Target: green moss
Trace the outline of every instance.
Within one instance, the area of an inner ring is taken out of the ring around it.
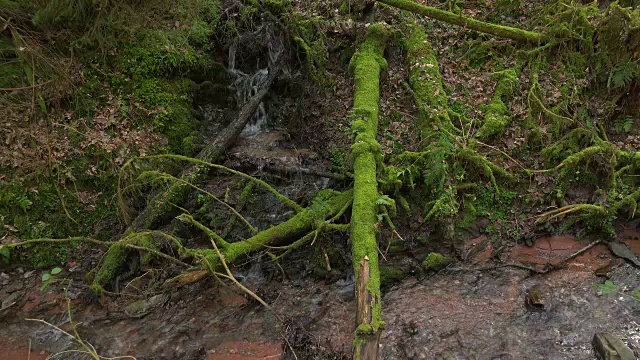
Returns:
[[[366,38],[352,58],[350,65],[355,77],[355,85],[352,130],[355,135],[352,150],[354,177],[354,192],[351,223],[352,259],[356,278],[360,278],[361,262],[368,262],[369,277],[366,281],[366,288],[372,300],[367,306],[371,306],[371,321],[364,325],[372,327],[374,332],[378,332],[383,325],[382,319],[380,285],[380,273],[378,259],[378,249],[376,237],[378,187],[377,180],[377,166],[381,161],[380,146],[376,140],[380,92],[379,81],[381,71],[386,70],[387,63],[383,56],[388,34],[383,25],[375,24],[369,27]],[[358,334],[353,345],[358,359]]]
[[[92,290],[97,294],[100,295],[104,293],[104,286],[114,279],[125,262],[128,254],[128,250],[125,245],[115,242],[108,250],[102,261],[102,262],[93,279],[91,286]]]
[[[342,0],[340,4],[339,11],[340,14],[342,15],[346,15],[350,13],[350,1],[348,0]]]
[[[531,74],[532,84],[527,97],[528,104],[530,109],[529,116],[533,118],[540,117],[550,122],[552,133],[557,136],[564,130],[573,123],[573,119],[567,117],[556,113],[545,106],[542,100],[543,99],[542,90],[538,81],[538,76],[537,71]]]
[[[195,68],[205,68],[208,64],[208,60],[204,57],[200,56],[189,43],[189,32],[174,30],[163,33],[151,30],[145,30],[135,35],[135,40],[124,48],[123,53],[118,59],[119,67],[122,72],[134,78],[149,78],[177,73],[185,73]],[[201,30],[204,24],[196,25],[196,30]],[[204,34],[200,33],[196,35],[202,37]]]
[[[452,133],[454,128],[450,119],[447,105],[448,101],[439,69],[436,55],[427,39],[424,29],[417,25],[410,25],[409,30],[409,36],[404,43],[407,50],[407,60],[409,68],[409,82],[419,109],[419,121],[418,125],[422,140],[427,144],[431,140],[438,137],[442,131]]]
[[[381,286],[386,287],[394,284],[408,277],[410,273],[411,269],[409,267],[400,265],[396,266],[388,266],[384,265],[380,267],[380,278]]]
[[[282,10],[280,15],[284,23],[290,32],[301,53],[300,59],[304,59],[306,68],[308,73],[314,81],[322,85],[327,85],[331,82],[325,70],[328,62],[328,52],[326,34],[323,23],[320,18],[303,16],[289,7],[286,7],[286,11]]]
[[[498,83],[493,97],[487,108],[485,115],[484,123],[475,136],[479,139],[485,139],[491,137],[502,135],[511,121],[508,110],[504,102],[510,97],[517,85],[517,81],[516,72],[511,69],[500,73],[501,77]]]
[[[441,269],[448,265],[450,261],[448,258],[441,254],[432,252],[427,255],[422,264],[425,269],[431,271],[436,271]]]
[[[467,52],[465,56],[468,60],[471,67],[476,68],[482,67],[484,65],[489,61],[495,60],[497,54],[494,50],[494,43],[490,41],[486,41],[481,39],[479,39],[472,42],[468,52]]]
[[[496,0],[496,7],[498,11],[502,12],[511,13],[516,11],[520,9],[521,4],[520,0]]]
[[[145,234],[136,241],[136,245],[149,249],[153,250],[157,250],[160,248],[159,243],[155,240],[151,234]],[[149,252],[144,252],[140,254],[140,263],[143,265],[148,265],[153,258],[153,254]]]
[[[166,80],[155,78],[149,78],[139,82],[134,90],[134,95],[145,108],[151,111],[151,117],[155,127],[161,132],[167,136],[170,150],[175,153],[192,156],[197,149],[193,144],[200,141],[197,131],[193,137],[197,124],[192,114],[191,95],[191,89],[192,81],[187,79],[173,80]]]
[[[408,0],[380,0],[380,2],[389,5],[434,19],[461,26],[467,29],[473,30],[501,37],[513,39],[519,41],[534,43],[544,42],[545,38],[543,34],[537,33],[515,28],[487,23],[479,21],[462,14],[457,14],[450,12],[441,10],[433,7],[421,5]]]
[[[214,30],[206,21],[198,20],[194,22],[189,31],[189,42],[195,45],[199,45],[201,46],[207,44]]]
[[[583,149],[592,145],[598,138],[597,134],[592,130],[584,128],[576,128],[571,131],[561,139],[542,149],[541,154],[543,161],[547,166],[556,165],[569,156],[578,152]]]
[[[263,0],[263,4],[272,14],[276,15],[280,15],[286,11],[287,9],[288,11],[288,5],[290,5],[290,2],[285,0]]]

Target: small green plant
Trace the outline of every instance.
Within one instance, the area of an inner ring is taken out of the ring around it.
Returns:
[[[32,202],[26,195],[20,195],[15,198],[15,200],[20,208],[26,213],[31,207],[33,203]]]
[[[614,123],[615,130],[617,134],[619,134],[623,132],[628,133],[632,130],[633,126],[633,119],[629,116],[626,117],[617,119]]]
[[[342,151],[339,149],[335,149],[331,151],[330,155],[332,166],[335,171],[342,171],[345,169],[347,156],[346,152]]]
[[[7,246],[0,245],[0,261],[1,259],[3,263],[8,264],[10,259],[10,253],[9,248],[5,247]]]
[[[593,286],[593,289],[598,292],[603,293],[601,294],[608,295],[614,293],[617,291],[617,287],[612,281],[608,280],[604,282],[606,283],[601,284],[597,284]]]
[[[62,268],[58,267],[54,267],[50,272],[46,272],[42,277],[42,286],[40,287],[40,291],[44,291],[49,285],[54,283],[64,281],[56,277],[56,275],[62,272]]]
[[[640,287],[638,288],[636,288],[633,293],[633,296],[635,300],[640,301]]]
[[[634,78],[635,63],[631,61],[624,61],[615,65],[609,75],[608,84],[607,84],[609,88],[625,88],[631,84]]]

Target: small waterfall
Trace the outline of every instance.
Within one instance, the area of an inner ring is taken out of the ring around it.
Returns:
[[[236,89],[236,99],[241,106],[247,103],[251,98],[257,94],[261,87],[268,77],[269,73],[268,67],[259,69],[253,74],[247,74],[235,68],[235,58],[238,42],[237,38],[229,49],[229,64],[228,71],[235,79],[232,86]],[[266,126],[268,121],[268,115],[264,103],[261,102],[253,117],[242,131],[241,136],[247,137],[256,135],[262,131]],[[283,49],[281,36],[270,36],[267,30],[269,63],[275,62],[281,54]],[[270,39],[276,39],[275,46]]]

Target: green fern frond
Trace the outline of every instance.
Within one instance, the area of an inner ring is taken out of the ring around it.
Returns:
[[[629,60],[618,63],[614,66],[609,75],[608,83],[608,87],[616,89],[621,88],[625,88],[629,86],[632,82],[634,78],[634,74],[636,69],[636,64]]]

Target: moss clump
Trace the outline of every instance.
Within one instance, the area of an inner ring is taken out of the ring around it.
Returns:
[[[409,267],[400,265],[394,266],[384,266],[384,265],[380,267],[380,282],[382,287],[386,287],[392,285],[401,281],[409,276],[411,270]]]
[[[128,250],[124,244],[118,243],[114,243],[107,252],[103,260],[92,281],[91,288],[96,294],[101,295],[105,292],[104,286],[114,279],[125,262],[128,254]]]
[[[155,78],[141,80],[134,90],[134,96],[140,101],[150,114],[154,125],[158,130],[167,136],[170,150],[175,153],[191,156],[197,149],[194,145],[201,141],[201,136],[195,131],[198,125],[192,113],[191,86],[193,82],[187,79],[173,80],[166,80]]]
[[[430,271],[436,271],[441,269],[448,265],[450,261],[447,257],[439,253],[432,252],[427,255],[422,264],[424,269]]]
[[[330,82],[325,70],[328,62],[328,51],[326,33],[323,21],[317,17],[309,17],[302,15],[293,9],[290,1],[270,0],[265,3],[270,12],[274,13],[281,18],[289,31],[300,52],[300,58],[303,59],[308,73],[314,81],[322,85],[328,85]]]
[[[473,41],[468,51],[465,56],[468,60],[469,66],[473,68],[477,68],[481,67],[496,58],[496,51],[494,51],[495,46],[493,42],[480,39]]]
[[[504,101],[510,97],[517,85],[517,81],[516,72],[512,69],[508,69],[500,73],[501,78],[497,84],[493,98],[489,104],[485,116],[485,122],[475,135],[479,139],[485,139],[490,137],[502,135],[511,120],[509,113]]]
[[[520,0],[496,0],[496,7],[498,11],[503,12],[511,13],[516,11],[520,9],[521,4]]]

